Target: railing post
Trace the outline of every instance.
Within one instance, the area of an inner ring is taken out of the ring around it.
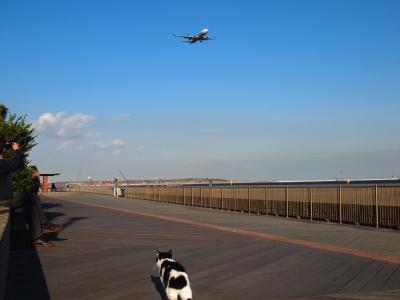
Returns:
[[[310,220],[313,221],[313,198],[312,187],[309,188],[310,204]]]
[[[378,196],[378,187],[379,186],[375,185],[375,206],[376,222],[376,228],[379,228],[379,213]]]
[[[248,211],[249,215],[251,213],[251,209],[250,194],[250,185],[248,188]]]
[[[234,211],[237,211],[236,194],[235,191],[235,187],[233,187],[233,193],[234,207]]]
[[[183,186],[183,205],[186,205],[185,196],[185,189]]]
[[[203,198],[202,191],[202,187],[200,187],[200,206],[203,207]]]
[[[193,187],[191,187],[191,206],[194,206],[193,189]]]
[[[288,215],[289,210],[288,203],[289,205],[288,201],[288,197],[289,189],[287,185],[286,190],[286,218],[288,218],[289,214]]]
[[[225,209],[224,208],[223,196],[223,192],[224,188],[222,186],[221,188],[221,210]]]
[[[264,192],[265,211],[265,215],[268,215],[268,211],[267,198],[267,187],[265,187]]]
[[[212,196],[211,198],[212,194],[212,187],[209,187],[209,208],[212,208]]]
[[[343,186],[339,185],[339,196],[338,194],[339,200],[339,224],[342,224],[343,217],[342,214],[342,187]]]
[[[161,187],[159,185],[158,192],[158,202],[160,202],[160,193],[161,195],[160,191]]]

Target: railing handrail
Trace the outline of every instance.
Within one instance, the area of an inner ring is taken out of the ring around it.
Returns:
[[[400,229],[400,184],[352,185],[348,184],[330,185],[311,185],[297,186],[286,185],[278,186],[190,186],[180,186],[168,187],[155,185],[151,186],[124,186],[124,196],[133,198],[178,204],[250,213],[291,217],[313,220],[320,220],[341,223]],[[78,186],[78,190],[113,195],[113,186]]]

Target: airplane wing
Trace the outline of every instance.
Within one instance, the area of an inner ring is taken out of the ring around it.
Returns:
[[[178,35],[174,34],[175,37],[178,37],[187,39],[191,39],[194,37],[189,35],[186,36],[182,35]]]

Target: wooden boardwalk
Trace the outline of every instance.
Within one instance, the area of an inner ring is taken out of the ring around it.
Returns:
[[[65,230],[57,236],[50,236],[57,244],[56,248],[34,250],[28,246],[14,243],[7,295],[7,299],[158,299],[164,298],[155,263],[155,249],[173,249],[175,257],[187,268],[192,285],[195,299],[316,299],[400,299],[400,231],[365,229],[333,224],[303,222],[268,216],[250,216],[227,212],[171,205],[160,203],[90,194],[66,193],[55,193],[43,198],[46,213],[54,222],[65,223]]]

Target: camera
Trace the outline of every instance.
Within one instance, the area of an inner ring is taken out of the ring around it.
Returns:
[[[8,151],[14,148],[12,148],[12,143],[6,143],[4,146],[5,151]]]
[[[0,139],[0,153],[5,152],[7,152],[13,149],[12,144],[12,142],[8,142]]]

